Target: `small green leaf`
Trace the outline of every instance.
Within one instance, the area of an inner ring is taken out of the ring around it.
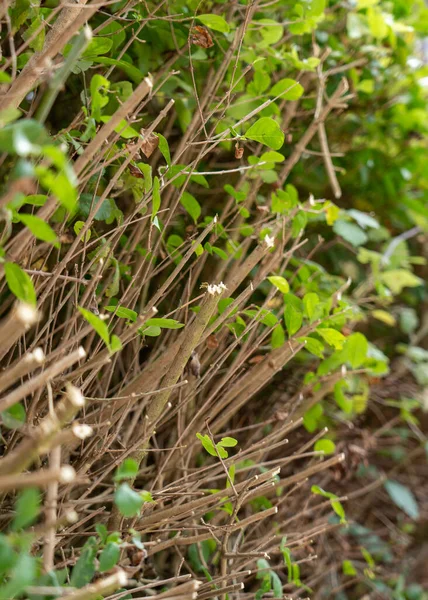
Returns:
[[[159,140],[159,145],[158,147],[166,162],[169,168],[170,166],[171,168],[171,158],[170,154],[169,145],[165,137],[161,134],[157,133],[156,135],[158,136]]]
[[[157,214],[161,205],[160,186],[160,182],[159,178],[155,175],[153,183],[152,198],[152,213],[151,218],[153,222],[153,220]]]
[[[15,511],[16,513],[11,525],[12,531],[18,531],[32,524],[36,519],[40,511],[40,494],[38,489],[34,488],[27,488],[19,493],[15,506]]]
[[[126,458],[117,469],[115,473],[114,480],[118,482],[127,479],[134,479],[138,472],[138,465],[136,461],[131,458]]]
[[[30,276],[15,263],[7,262],[4,265],[5,276],[7,284],[11,292],[20,300],[33,306],[36,306],[36,293]]]
[[[285,305],[284,314],[284,318],[289,336],[294,335],[300,328],[302,324],[303,320],[303,308],[302,301],[297,297],[290,293],[285,295],[284,296]]]
[[[279,324],[277,324],[273,330],[271,337],[271,345],[272,349],[282,347],[285,342],[285,335],[283,327]]]
[[[138,515],[140,511],[142,505],[144,501],[140,494],[133,490],[131,488],[127,483],[122,483],[119,487],[115,492],[114,501],[120,512],[123,516],[128,517],[132,517]]]
[[[185,191],[182,195],[180,199],[181,204],[189,214],[196,224],[201,212],[201,207],[198,201],[189,193]]]
[[[322,438],[315,443],[314,450],[317,452],[322,452],[325,454],[333,454],[335,451],[336,447],[333,441],[330,440],[326,438]]]
[[[342,571],[344,575],[354,576],[358,573],[357,572],[352,562],[348,560],[344,560],[342,563]]]
[[[78,235],[83,227],[85,226],[85,222],[83,221],[76,221],[76,222],[73,227],[75,233]],[[82,239],[83,242],[87,242],[90,240],[91,236],[91,231],[89,228],[85,233]]]
[[[354,246],[359,246],[367,242],[368,238],[366,234],[359,226],[344,220],[339,219],[334,222],[333,229],[336,234],[344,238],[348,242]]]
[[[285,78],[278,81],[270,90],[269,95],[274,97],[281,96],[281,99],[290,100],[292,101],[297,100],[301,97],[304,91],[303,86],[294,80]]]
[[[212,29],[223,33],[227,33],[230,31],[230,27],[223,17],[213,14],[205,14],[199,15],[196,18],[206,26]]]
[[[85,319],[94,329],[108,347],[110,341],[110,337],[107,324],[99,317],[90,311],[85,309],[81,307],[77,307],[79,311]]]
[[[345,336],[340,332],[332,328],[318,328],[316,331],[318,335],[324,339],[328,344],[332,346],[336,349],[342,349],[343,346],[346,340]]]
[[[358,332],[349,336],[346,340],[344,347],[344,352],[347,360],[353,368],[357,368],[363,364],[367,356],[368,348],[368,342],[366,338],[363,334]]]
[[[253,140],[266,145],[274,150],[278,150],[282,147],[284,140],[284,134],[280,128],[279,124],[270,117],[262,117],[251,126],[245,133],[245,138]]]
[[[120,556],[120,547],[117,543],[113,542],[109,542],[105,547],[101,553],[99,560],[99,571],[102,572],[108,571],[116,565],[119,560]]]
[[[70,580],[70,585],[73,587],[81,588],[91,581],[95,572],[95,558],[97,550],[96,543],[96,538],[90,538],[85,544],[77,562],[73,568]]]
[[[162,329],[179,329],[185,326],[178,321],[173,319],[163,318],[151,318],[146,323],[147,326],[152,326],[159,327]]]
[[[423,285],[423,280],[418,277],[411,272],[405,269],[395,269],[386,271],[381,274],[381,279],[388,287],[394,294],[399,294],[406,287],[418,287]]]
[[[122,344],[120,338],[116,335],[114,333],[111,337],[108,347],[111,354],[115,353],[121,350],[122,348]]]
[[[310,323],[312,323],[316,314],[318,305],[319,306],[320,302],[318,294],[314,293],[307,293],[303,298],[303,302],[304,310],[306,315],[309,319]]]
[[[125,119],[122,119],[114,129],[115,132],[119,134],[124,139],[131,139],[140,136],[139,132],[129,125]],[[103,115],[105,116],[101,116],[100,121],[104,123],[108,123],[112,117],[107,115]]]
[[[279,291],[285,294],[289,292],[290,288],[288,283],[286,279],[280,276],[271,276],[267,278]]]
[[[339,501],[335,500],[331,500],[331,505],[334,511],[339,517],[342,524],[346,523],[346,516],[345,511],[342,504]]]
[[[318,340],[312,337],[308,336],[306,337],[298,338],[298,341],[305,344],[305,350],[311,353],[320,358],[324,358],[324,347],[322,343]]]
[[[25,423],[26,419],[26,413],[24,407],[19,403],[17,403],[5,410],[0,413],[2,422],[5,427],[9,429],[18,429],[22,427]]]
[[[217,453],[215,449],[214,445],[208,435],[203,435],[197,432],[196,436],[201,442],[205,450],[211,455],[217,457]]]
[[[157,326],[150,326],[146,328],[141,330],[141,334],[146,336],[153,337],[158,337],[161,333],[161,328]]]
[[[27,214],[18,214],[19,218],[22,223],[29,228],[32,233],[37,239],[50,243],[59,249],[60,246],[58,238],[56,234],[49,224],[42,219],[36,216]]]
[[[107,306],[106,305],[105,310],[109,312],[113,312],[119,317],[128,319],[133,322],[136,322],[138,316],[137,312],[127,308],[119,305],[120,306]]]
[[[225,438],[221,438],[220,442],[217,444],[223,447],[235,447],[238,443],[238,442],[235,438],[229,437],[223,437]]]
[[[11,81],[11,76],[5,72],[0,72],[0,84],[6,83],[10,83]]]
[[[10,154],[17,154],[21,156],[26,156],[30,154],[38,153],[43,145],[49,143],[49,138],[45,128],[38,121],[31,119],[23,119],[4,126],[0,132],[0,152],[6,152]]]
[[[413,492],[407,487],[394,480],[387,480],[384,485],[386,490],[393,502],[411,518],[414,519],[418,519],[420,513],[418,505]]]

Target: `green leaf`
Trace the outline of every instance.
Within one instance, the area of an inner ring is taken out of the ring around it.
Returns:
[[[298,342],[305,343],[305,350],[311,353],[320,358],[324,358],[324,347],[322,343],[318,340],[309,336],[307,337],[298,338]]]
[[[20,300],[33,306],[36,306],[36,293],[30,276],[15,263],[7,262],[4,265],[5,276],[7,284],[11,292]]]
[[[420,513],[418,505],[413,493],[408,487],[403,485],[396,481],[392,480],[387,480],[384,485],[386,490],[393,502],[411,518],[414,519],[418,519]]]
[[[128,517],[132,517],[138,515],[140,511],[142,505],[144,501],[140,494],[133,490],[131,488],[127,483],[122,483],[119,487],[115,492],[114,501],[120,512],[123,516]]]
[[[146,328],[142,330],[141,329],[141,334],[146,336],[153,337],[158,337],[161,333],[161,328],[157,326],[150,326]]]
[[[107,324],[98,316],[92,313],[92,312],[81,307],[77,307],[79,311],[85,319],[94,329],[105,343],[108,347],[110,341],[110,337]]]
[[[140,136],[140,133],[131,126],[128,123],[125,119],[122,119],[114,129],[115,132],[119,134],[124,139],[131,139]],[[107,123],[111,120],[112,116],[105,115],[100,117],[100,122]]]
[[[92,116],[98,123],[101,119],[102,113],[102,109],[107,105],[109,101],[109,97],[107,91],[110,87],[110,82],[106,78],[99,74],[96,74],[92,77],[90,85],[91,95],[91,112]],[[99,90],[103,90],[102,92]]]
[[[266,48],[271,45],[275,44],[280,41],[283,35],[283,25],[274,20],[269,18],[262,18],[264,19],[253,20],[252,24],[256,31],[260,34],[262,38],[262,42],[258,42],[257,46],[261,48]]]
[[[304,230],[306,226],[308,221],[308,217],[306,211],[299,211],[293,219],[292,224],[292,234],[293,238],[297,238]]]
[[[388,34],[388,26],[385,20],[383,15],[377,8],[369,7],[367,11],[367,20],[370,32],[373,36],[379,40],[385,38]]]
[[[99,560],[99,571],[103,572],[107,571],[111,569],[116,565],[119,560],[120,556],[120,547],[117,543],[113,542],[109,542],[105,547],[101,553]]]
[[[196,224],[201,212],[201,207],[197,200],[189,193],[185,191],[182,195],[180,199],[181,204],[189,214]]]
[[[74,232],[75,232],[77,236],[85,225],[85,221],[76,221],[73,227]],[[90,229],[88,229],[83,236],[82,239],[83,242],[88,242],[90,239],[92,234]]]
[[[196,18],[206,26],[212,29],[223,33],[227,33],[230,31],[230,27],[223,17],[213,14],[205,14],[199,15]]]
[[[357,572],[352,562],[348,560],[344,560],[342,563],[342,571],[344,575],[354,576],[358,573]]]
[[[11,81],[11,76],[5,72],[0,72],[0,84],[6,83],[10,83]]]
[[[289,336],[294,335],[300,328],[302,324],[303,320],[303,314],[302,301],[297,297],[290,293],[285,295],[284,296],[285,305],[284,314],[284,318]]]
[[[34,488],[27,488],[19,493],[15,506],[15,516],[12,522],[11,527],[13,531],[18,531],[32,524],[38,516],[40,511],[40,494],[38,489]]]
[[[368,214],[355,209],[351,209],[347,211],[347,214],[353,217],[357,222],[360,227],[364,228],[370,228],[379,229],[379,224],[377,220]]]
[[[78,196],[74,180],[69,172],[67,171],[57,173],[50,169],[41,165],[35,167],[35,171],[40,183],[45,190],[53,194],[64,208],[71,213],[73,212],[76,206]]]
[[[244,137],[266,145],[274,150],[278,150],[282,147],[284,140],[284,134],[280,128],[279,124],[270,117],[262,117],[251,126],[246,132]]]
[[[95,538],[89,538],[89,539],[84,546],[79,558],[72,571],[70,581],[70,585],[73,587],[81,588],[91,581],[95,572],[95,560],[97,549],[95,542]]]
[[[212,442],[208,435],[203,435],[197,432],[196,436],[201,442],[205,450],[211,455],[217,457],[217,453],[213,443]]]
[[[359,226],[344,220],[339,219],[334,222],[333,229],[336,234],[344,238],[348,242],[354,246],[359,246],[367,242],[368,238],[366,234]]]
[[[139,84],[144,79],[144,75],[141,70],[129,63],[123,60],[118,60],[107,57],[99,57],[91,57],[91,61],[101,64],[107,65],[114,66],[120,69],[135,83]]]
[[[320,302],[318,294],[314,293],[307,293],[303,298],[303,302],[304,310],[306,315],[309,319],[310,323],[312,323],[316,315],[318,306]]]
[[[5,410],[0,413],[2,422],[5,427],[9,429],[18,429],[22,427],[25,423],[26,419],[26,413],[24,407],[19,403],[17,403]]]
[[[36,216],[27,214],[19,214],[18,216],[20,220],[23,224],[29,228],[32,233],[37,239],[50,243],[59,249],[60,246],[58,238],[56,234],[49,224],[42,219]]]
[[[137,166],[143,174],[144,176],[144,192],[147,193],[152,189],[153,182],[152,179],[152,169],[151,165],[145,163],[139,162],[138,161]]]
[[[111,50],[113,43],[112,39],[107,37],[94,37],[89,44],[84,52],[82,56],[86,58],[91,58],[98,55],[107,54]]]
[[[279,291],[285,294],[289,292],[289,285],[286,279],[280,276],[271,276],[267,278]]]
[[[269,95],[274,97],[281,96],[281,100],[282,99],[293,101],[297,100],[303,95],[304,89],[302,85],[292,79],[285,78],[278,81],[270,90]]]
[[[282,347],[285,342],[285,335],[283,327],[279,324],[277,324],[273,330],[271,337],[271,345],[272,349]]]
[[[339,501],[335,500],[331,500],[331,505],[334,511],[339,517],[342,524],[346,523],[346,516],[345,511],[342,504]]]
[[[346,340],[345,336],[340,332],[334,329],[330,328],[318,328],[316,331],[318,335],[324,339],[327,343],[335,348],[341,350]]]
[[[171,159],[168,141],[166,139],[162,134],[157,133],[156,135],[158,136],[159,140],[159,145],[158,147],[166,162],[169,168],[170,166],[171,168]]]
[[[115,353],[121,350],[122,348],[122,344],[120,339],[118,336],[113,334],[111,337],[108,347],[111,354]]]
[[[0,587],[0,600],[10,600],[17,597],[21,597],[21,595],[29,585],[33,584],[37,574],[37,559],[31,556],[24,550],[19,556],[12,570],[9,580]]]
[[[153,220],[157,214],[161,205],[160,186],[160,182],[159,178],[155,175],[153,183],[152,198],[152,213],[151,218],[153,222]]]
[[[35,120],[31,119],[22,119],[6,125],[0,131],[0,151],[21,156],[26,156],[30,154],[39,153],[42,146],[51,142],[45,129],[42,124]]]
[[[152,318],[147,321],[146,324],[148,326],[160,327],[162,329],[179,329],[185,326],[178,321],[173,319],[163,318]]]
[[[109,312],[115,312],[116,316],[128,319],[133,322],[136,322],[138,316],[137,312],[127,308],[119,305],[120,306],[107,306],[106,305],[105,310]]]
[[[399,294],[406,287],[418,287],[423,285],[423,280],[418,277],[411,272],[405,269],[395,269],[386,271],[381,274],[380,278],[388,287],[394,294]]]
[[[138,465],[136,461],[131,458],[126,458],[117,469],[115,473],[114,480],[118,482],[127,479],[134,479],[138,472]]]
[[[217,445],[224,447],[235,447],[238,443],[238,442],[235,438],[229,437],[223,437]]]
[[[344,354],[347,360],[354,369],[359,367],[364,363],[367,356],[368,348],[368,342],[365,336],[358,332],[349,336],[346,340],[344,347]]]
[[[318,452],[322,452],[325,454],[333,454],[335,451],[336,447],[333,441],[330,440],[326,438],[322,438],[315,443],[314,450]]]

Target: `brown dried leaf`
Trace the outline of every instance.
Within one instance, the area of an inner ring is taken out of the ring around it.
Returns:
[[[190,41],[194,44],[200,47],[205,48],[209,48],[215,45],[210,34],[206,28],[198,25],[192,28],[190,34]]]
[[[239,143],[236,143],[235,146],[235,158],[237,159],[241,159],[243,156],[244,152],[244,148],[240,146],[239,147]]]
[[[264,355],[257,355],[249,359],[249,364],[258,364],[264,360]]]
[[[142,172],[141,172],[139,168],[131,164],[130,163],[128,169],[129,167],[130,174],[134,177],[144,179],[144,176]]]
[[[209,349],[215,349],[219,347],[219,342],[214,334],[213,334],[209,336],[206,341],[206,344]]]
[[[143,142],[141,146],[141,150],[148,159],[157,147],[158,147],[159,139],[154,133],[150,133],[146,139]],[[141,129],[140,131],[142,135],[145,135],[145,130]]]

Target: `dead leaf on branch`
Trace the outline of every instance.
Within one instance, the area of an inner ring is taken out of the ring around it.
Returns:
[[[205,48],[209,48],[215,45],[210,34],[206,28],[201,26],[196,25],[191,29],[190,36],[190,41],[194,44],[200,47]]]
[[[148,158],[150,157],[159,144],[159,140],[158,136],[151,132],[143,142],[141,146],[141,150],[144,155]],[[141,129],[140,131],[143,136],[145,135],[145,130]]]
[[[235,146],[235,158],[237,159],[241,159],[243,156],[244,152],[244,148],[239,145],[239,143],[236,143]]]
[[[142,179],[144,179],[144,175],[139,168],[131,164],[129,164],[128,169],[129,167],[130,174],[134,177]]]

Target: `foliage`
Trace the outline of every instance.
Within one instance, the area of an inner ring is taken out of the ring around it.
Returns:
[[[232,598],[242,580],[250,597],[282,597],[302,592],[345,600],[377,592],[399,600],[423,599],[423,586],[414,572],[400,565],[403,553],[392,531],[411,548],[417,522],[427,516],[423,485],[418,483],[426,459],[427,317],[427,67],[421,44],[428,32],[428,11],[422,0],[384,0],[272,2],[106,2],[81,7],[17,0],[1,7],[0,102],[0,428],[0,484],[5,510],[0,539],[0,598],[53,598],[78,593],[79,598],[105,597],[124,589],[127,574],[150,589],[162,582],[174,597],[194,597],[201,579],[200,594]],[[371,504],[384,503],[389,531],[354,501],[364,489]],[[314,543],[325,553],[312,561]]]

